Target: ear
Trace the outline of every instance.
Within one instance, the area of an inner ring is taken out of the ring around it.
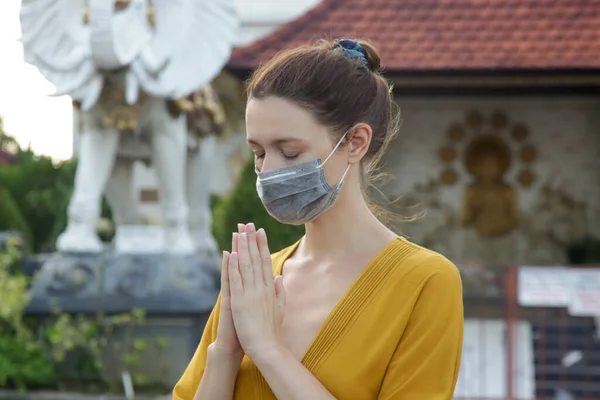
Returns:
[[[348,133],[347,143],[347,147],[349,151],[349,163],[354,164],[360,162],[367,152],[369,148],[372,137],[372,128],[367,124],[363,123],[359,123],[352,128]]]

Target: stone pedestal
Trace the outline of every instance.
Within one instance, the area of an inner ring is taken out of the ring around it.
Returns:
[[[39,256],[28,264],[37,263],[41,265],[31,289],[31,300],[27,310],[28,315],[49,316],[56,307],[62,312],[77,314],[93,314],[103,311],[106,315],[128,312],[135,308],[146,310],[146,321],[133,329],[133,337],[147,340],[164,338],[168,346],[159,354],[141,354],[144,374],[169,387],[175,384],[190,360],[197,346],[209,314],[215,303],[219,289],[219,275],[220,257],[216,254],[198,254],[190,256],[178,256],[162,254],[128,255],[109,252],[101,254],[55,254]],[[116,379],[120,374],[118,362],[119,354],[112,354],[109,349],[103,357],[109,370],[114,371]],[[109,340],[115,342],[122,341],[123,332],[116,330]]]

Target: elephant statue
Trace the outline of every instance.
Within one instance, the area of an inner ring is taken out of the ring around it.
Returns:
[[[211,233],[212,218],[210,206],[210,193],[219,193],[214,186],[216,179],[223,179],[222,175],[214,176],[216,166],[217,170],[229,154],[219,151],[222,146],[217,141],[217,137],[223,133],[225,121],[225,111],[213,86],[209,84],[193,94],[176,102],[168,101],[167,109],[177,118],[184,108],[187,125],[187,151],[185,171],[186,198],[189,209],[188,216],[188,226],[197,251],[210,252],[217,250],[217,245]],[[114,166],[106,187],[105,195],[111,207],[113,218],[117,225],[137,225],[143,222],[131,189],[133,182],[133,167],[137,160],[149,166],[153,163],[152,146],[147,137],[121,134]],[[135,123],[135,121],[122,120],[121,123]],[[209,167],[213,171],[208,175]]]
[[[136,160],[151,162],[157,174],[164,231],[164,251],[176,254],[189,254],[214,247],[214,241],[210,235],[209,192],[198,190],[208,178],[206,151],[190,151],[190,142],[194,129],[190,124],[199,110],[206,110],[206,106],[199,106],[200,101],[210,88],[210,83],[221,70],[229,58],[237,33],[238,21],[234,0],[23,0],[20,14],[25,61],[35,66],[56,88],[56,95],[69,95],[73,100],[82,129],[78,149],[78,162],[73,193],[69,204],[67,229],[58,237],[56,247],[60,252],[95,253],[103,251],[103,246],[95,232],[104,193],[117,211],[119,223],[129,223],[134,214],[124,192],[131,177],[131,163]],[[195,146],[202,146],[202,137],[194,137]],[[197,232],[195,241],[190,229],[191,224]]]

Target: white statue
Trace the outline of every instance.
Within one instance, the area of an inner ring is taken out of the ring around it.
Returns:
[[[23,0],[21,11],[22,39],[26,61],[36,66],[47,79],[57,87],[56,95],[70,95],[78,107],[82,129],[78,152],[79,158],[74,190],[68,210],[68,225],[57,241],[57,250],[65,252],[100,252],[104,247],[94,231],[99,214],[102,195],[108,188],[108,197],[112,204],[123,202],[120,212],[121,223],[128,222],[124,216],[133,214],[123,197],[123,186],[131,179],[130,160],[150,157],[158,176],[164,225],[165,251],[181,254],[187,254],[213,246],[209,223],[200,228],[205,236],[204,241],[196,244],[190,233],[188,221],[190,217],[201,225],[209,210],[208,190],[196,191],[193,201],[188,196],[189,180],[207,180],[208,170],[197,166],[190,167],[187,162],[198,163],[204,159],[200,156],[188,161],[188,112],[193,111],[193,97],[203,90],[220,71],[228,59],[236,36],[238,23],[234,0]],[[191,200],[202,215],[190,215],[188,204]],[[138,154],[127,154],[127,148],[139,150]]]
[[[221,176],[214,173],[229,156],[222,152],[217,142],[217,136],[224,132],[225,112],[212,85],[207,85],[184,100],[167,102],[167,108],[176,118],[182,109],[188,110],[186,114],[188,136],[187,143],[188,150],[186,164],[186,198],[189,209],[188,224],[196,249],[202,251],[210,251],[217,250],[217,244],[210,231],[212,220],[210,205],[210,193],[223,194],[215,191],[215,180]],[[153,157],[152,145],[147,135],[121,135],[114,167],[106,187],[105,194],[111,208],[114,221],[117,225],[127,224],[137,225],[143,223],[131,189],[133,182],[133,167],[136,160],[151,165]],[[122,123],[135,122],[123,120]]]

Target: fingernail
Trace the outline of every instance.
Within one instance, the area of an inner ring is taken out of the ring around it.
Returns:
[[[256,228],[255,230],[255,225],[253,223],[249,223],[248,225],[247,223],[247,227],[246,225],[248,231],[251,232],[255,232]]]
[[[243,224],[239,223],[237,224],[238,230],[239,231],[243,230],[244,226]]]
[[[265,232],[263,228],[260,228],[258,231],[258,235],[261,236],[265,236]]]

